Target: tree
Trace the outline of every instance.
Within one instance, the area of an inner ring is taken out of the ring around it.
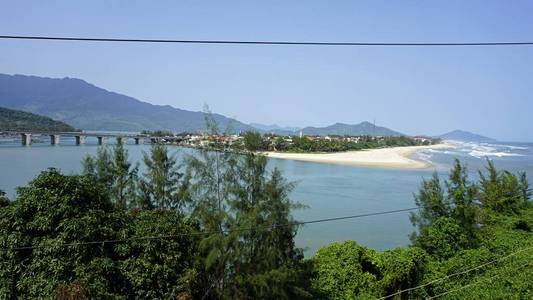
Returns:
[[[492,161],[487,160],[487,175],[479,171],[480,181],[480,201],[484,208],[497,212],[510,213],[517,213],[528,203],[531,193],[525,172],[517,176],[507,171],[499,172]]]
[[[199,293],[196,289],[197,276],[202,272],[195,267],[194,254],[197,248],[196,223],[171,210],[120,210],[109,200],[109,196],[93,176],[63,175],[57,170],[51,169],[40,174],[25,187],[19,188],[17,199],[8,206],[0,209],[0,244],[4,248],[0,253],[0,295],[7,299],[19,299],[48,298],[53,295],[59,299],[119,299],[150,298],[154,299],[189,298]]]
[[[244,145],[246,150],[251,151],[261,151],[268,150],[264,140],[263,139],[262,135],[258,132],[252,131],[248,131],[243,135],[244,139]]]
[[[418,193],[414,195],[415,202],[419,209],[416,213],[411,213],[410,218],[413,225],[417,227],[417,230],[411,234],[411,240],[416,243],[416,240],[421,236],[426,235],[429,227],[438,219],[442,217],[446,217],[451,215],[451,206],[444,194],[441,181],[437,173],[435,172],[430,180],[424,179],[421,187]]]
[[[105,187],[111,198],[111,201],[118,207],[122,209],[128,208],[135,204],[136,186],[138,169],[138,165],[134,166],[128,160],[128,152],[119,138],[117,144],[113,146],[112,151],[105,147],[99,148],[95,157],[87,156],[83,162],[83,169],[82,174],[94,177],[97,181]]]
[[[10,202],[6,195],[4,191],[0,190],[0,208],[8,206],[10,203]]]
[[[147,169],[140,181],[141,201],[140,206],[146,208],[156,207],[157,208],[164,208],[181,209],[186,205],[185,201],[186,185],[180,183],[183,175],[180,171],[180,167],[177,163],[176,157],[169,154],[168,149],[165,145],[153,144],[151,148],[150,154],[143,152],[143,161]]]
[[[279,171],[269,172],[266,167],[267,159],[263,156],[249,152],[238,154],[224,151],[224,145],[215,142],[195,156],[190,156],[187,161],[187,169],[190,176],[189,194],[191,198],[193,217],[199,221],[201,230],[206,233],[200,242],[199,263],[205,267],[204,293],[201,297],[216,298],[280,298],[284,299],[308,296],[300,287],[304,285],[300,271],[301,251],[294,246],[294,237],[297,228],[292,220],[291,211],[295,206],[288,197],[292,184],[286,182]],[[212,135],[218,134],[218,127],[210,114],[206,113],[207,124]]]
[[[98,148],[95,156],[87,155],[84,159],[82,163],[82,175],[88,176],[92,176],[95,180],[106,188],[106,192],[111,193],[111,187],[114,181],[113,168],[112,169],[113,164],[112,155],[108,148],[104,146]]]
[[[0,251],[0,293],[7,298],[48,298],[57,287],[72,283],[76,280],[96,298],[104,298],[120,289],[117,281],[118,275],[110,254],[113,252],[111,244],[98,244],[74,246],[61,246],[65,244],[91,241],[112,240],[117,238],[116,231],[123,223],[122,218],[116,214],[113,206],[106,195],[92,177],[63,175],[53,168],[43,172],[26,186],[18,189],[18,197],[11,205],[0,210],[0,243],[6,251]],[[34,247],[36,249],[16,250],[15,247]]]
[[[375,299],[415,285],[420,280],[422,267],[426,260],[426,253],[417,247],[395,249],[383,252],[378,252],[360,245],[353,241],[347,241],[343,243],[334,243],[320,249],[312,259],[314,267],[315,274],[312,280],[312,286],[315,292],[315,297],[322,299]],[[404,297],[410,294],[405,292]]]
[[[415,194],[415,202],[419,208],[418,213],[411,213],[411,222],[417,227],[417,231],[411,235],[411,239],[415,245],[419,246],[431,252],[430,249],[434,243],[439,244],[439,241],[434,241],[434,237],[438,236],[442,238],[442,242],[455,239],[455,237],[447,237],[445,232],[454,232],[450,226],[441,224],[435,225],[437,221],[442,222],[443,218],[447,218],[445,224],[448,224],[450,220],[457,224],[461,233],[465,235],[466,239],[461,239],[462,242],[457,244],[463,247],[472,247],[476,244],[477,240],[476,234],[478,230],[478,209],[476,201],[477,189],[475,185],[468,180],[467,171],[466,166],[462,165],[457,158],[449,175],[449,180],[444,181],[445,191],[436,172],[429,181],[424,180],[422,186],[417,194]],[[448,230],[436,235],[436,232],[439,228]]]
[[[194,256],[197,250],[199,236],[194,234],[197,228],[194,221],[185,218],[180,214],[172,210],[164,209],[145,210],[135,209],[127,214],[125,226],[119,232],[119,236],[138,237],[152,237],[165,236],[165,239],[133,239],[127,242],[116,245],[118,266],[124,279],[123,289],[125,295],[132,299],[191,299],[200,293],[197,283],[202,270],[198,270],[194,260]]]
[[[448,200],[452,205],[452,217],[463,231],[467,238],[468,242],[466,245],[471,246],[475,245],[477,241],[476,233],[478,229],[478,208],[475,202],[475,198],[477,194],[477,187],[469,181],[466,166],[461,164],[457,158],[449,176],[449,181],[446,182]]]

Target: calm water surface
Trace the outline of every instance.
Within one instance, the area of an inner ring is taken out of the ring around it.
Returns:
[[[477,144],[471,143],[457,143],[457,148],[452,150],[425,150],[414,155],[419,159],[431,161],[435,167],[425,170],[401,170],[378,168],[368,168],[274,159],[269,160],[270,167],[278,167],[289,180],[298,182],[291,198],[309,207],[295,212],[296,218],[302,221],[388,210],[414,207],[413,193],[417,191],[422,179],[430,176],[434,170],[445,176],[455,156],[468,163],[473,177],[477,176],[475,171],[483,168],[485,157],[493,159],[499,168],[515,171],[526,171],[529,176],[533,175],[533,144],[519,143]],[[59,168],[65,173],[78,173],[81,168],[80,162],[85,155],[95,153],[97,149],[96,142],[89,139],[86,145],[75,146],[74,141],[65,138],[60,146],[50,146],[45,143],[24,147],[20,146],[18,141],[0,141],[0,189],[5,190],[10,197],[14,198],[16,187],[24,185],[41,171],[49,167]],[[362,244],[381,250],[402,246],[409,243],[408,235],[413,229],[410,223],[408,211],[401,213],[307,225],[299,231],[296,244],[307,249],[306,254],[313,254],[319,247],[335,241],[355,240]],[[148,145],[127,145],[131,161],[141,161],[142,152],[150,150]],[[194,150],[171,147],[179,158]]]

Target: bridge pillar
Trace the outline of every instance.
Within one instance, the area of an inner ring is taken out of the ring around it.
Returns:
[[[144,138],[140,137],[136,137],[134,138],[135,142],[136,145],[143,144],[144,144]]]
[[[50,136],[51,141],[51,145],[59,145],[60,143],[60,135],[52,134]]]
[[[98,145],[104,145],[106,143],[106,139],[108,139],[104,136],[99,136],[97,137],[98,143]]]
[[[85,143],[85,138],[87,137],[80,135],[76,136],[75,137],[76,145],[86,144]]]
[[[117,144],[122,144],[124,143],[124,139],[126,139],[122,136],[116,136],[116,140]]]
[[[31,145],[31,133],[23,133],[21,134],[22,140],[22,144],[23,146],[27,146]]]

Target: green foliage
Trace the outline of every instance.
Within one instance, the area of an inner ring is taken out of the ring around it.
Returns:
[[[115,208],[93,176],[68,176],[60,174],[57,170],[51,169],[42,173],[25,187],[19,189],[17,199],[10,205],[0,209],[0,246],[4,249],[0,254],[0,294],[9,299],[20,298],[46,298],[52,295],[61,299],[77,298],[106,299],[155,298],[164,299],[188,296],[194,294],[196,270],[193,259],[197,243],[191,234],[196,227],[174,211],[168,210],[141,211],[135,210],[128,212]],[[122,243],[93,243],[97,241],[107,241],[123,239]],[[162,235],[169,236],[164,239],[145,239]],[[35,249],[12,249],[29,246]],[[76,243],[92,242],[86,245]]]
[[[414,245],[421,247],[437,257],[447,258],[458,250],[475,246],[477,241],[477,236],[479,213],[476,202],[477,189],[475,184],[471,183],[468,179],[466,167],[456,159],[454,166],[450,172],[449,179],[444,182],[444,189],[436,172],[430,180],[424,180],[419,192],[415,196],[415,202],[420,209],[417,213],[411,213],[411,222],[416,226],[418,231],[410,235]]]
[[[4,108],[0,107],[0,128],[4,131],[25,131],[23,130],[41,132],[45,131],[64,132],[69,132],[76,131],[73,127],[65,123],[43,116],[26,112]]]
[[[151,136],[156,137],[170,137],[174,136],[174,133],[172,131],[168,130],[158,130],[152,131],[146,130],[142,130],[140,133],[142,134]]]
[[[82,162],[83,169],[82,174],[93,177],[100,184],[106,189],[107,194],[109,194],[112,202],[119,208],[124,209],[131,207],[135,204],[136,187],[137,181],[138,166],[133,166],[128,160],[128,152],[120,141],[111,150],[106,147],[102,147],[98,148],[97,153],[95,157],[88,155]]]
[[[525,173],[518,174],[518,176],[507,171],[499,172],[496,169],[492,161],[488,160],[487,175],[479,171],[480,181],[480,200],[484,207],[496,212],[507,213],[518,213],[527,203],[531,195],[531,191]]]
[[[184,207],[185,203],[184,195],[186,187],[181,184],[183,174],[178,171],[180,167],[177,163],[176,157],[169,154],[168,148],[164,145],[157,144],[153,144],[150,153],[143,153],[143,160],[147,170],[143,175],[139,183],[141,194],[141,201],[140,205],[145,208],[149,208],[153,207],[160,208],[175,208],[179,209]]]
[[[57,170],[51,169],[42,173],[25,187],[19,188],[17,199],[9,206],[0,210],[0,244],[2,248],[10,250],[0,252],[0,294],[13,298],[19,297],[30,298],[42,298],[52,294],[55,288],[60,285],[72,283],[75,278],[88,289],[92,296],[106,298],[116,285],[116,273],[111,270],[105,274],[101,274],[96,278],[92,268],[108,261],[112,246],[107,244],[65,247],[60,244],[115,239],[117,230],[123,223],[122,218],[114,213],[113,205],[90,177],[61,175]],[[27,246],[38,247],[32,250],[12,250],[12,248]]]
[[[431,255],[435,257],[446,259],[456,254],[459,250],[467,248],[469,244],[469,240],[466,234],[454,219],[449,217],[441,217],[437,219],[430,225],[426,228],[424,234],[421,234],[416,241],[416,245],[424,249]]]
[[[202,150],[199,155],[189,157],[187,161],[187,173],[189,177],[188,193],[192,207],[192,215],[206,234],[200,241],[198,260],[205,270],[204,286],[205,296],[210,298],[267,299],[290,299],[311,296],[304,289],[306,282],[302,275],[306,266],[302,261],[302,251],[294,246],[294,239],[297,229],[290,211],[298,206],[288,198],[294,185],[286,181],[278,170],[268,171],[266,167],[267,161],[264,156],[248,152],[237,154],[221,150],[224,146],[215,141],[210,146]],[[218,133],[218,127],[211,126],[211,133]]]
[[[0,208],[8,206],[10,203],[10,202],[6,195],[4,191],[0,190]]]
[[[268,150],[268,144],[263,138],[259,132],[249,131],[250,132],[246,132],[243,136],[244,140],[244,146],[246,150],[251,151],[264,151]]]
[[[375,251],[359,245],[354,241],[348,241],[341,244],[335,243],[329,245],[318,250],[313,260],[316,275],[312,282],[312,286],[323,299],[357,299],[374,298],[379,295],[379,287],[378,282],[379,278],[378,263],[376,258],[377,254]]]
[[[399,290],[409,287],[418,282],[422,267],[426,259],[426,254],[420,249],[416,248],[396,249],[380,253],[359,245],[353,241],[347,241],[341,244],[334,243],[320,249],[313,259],[315,275],[312,281],[312,286],[320,299],[372,299],[393,293]]]
[[[141,239],[119,244],[115,248],[119,257],[121,273],[127,283],[125,287],[126,293],[137,299],[164,299],[191,298],[194,293],[198,293],[195,288],[197,273],[193,259],[197,246],[196,236],[189,237],[184,235],[196,232],[195,225],[172,210],[157,209],[155,210],[132,210],[128,215],[125,226],[119,231],[120,236],[148,237],[169,236],[165,239]]]
[[[424,145],[424,143],[409,137],[403,136],[394,137],[394,136],[381,137],[361,136],[357,142],[343,139],[340,137],[336,137],[330,140],[322,138],[316,139],[312,139],[308,137],[292,137],[292,143],[280,143],[275,146],[278,151],[313,153],[311,152],[338,152],[390,147],[401,146],[409,146]]]
[[[394,299],[419,299],[441,295],[450,299],[528,299],[533,286],[533,273],[529,271],[533,241],[531,230],[533,226],[533,208],[529,204],[530,190],[525,174],[514,175],[508,172],[499,172],[489,163],[489,175],[480,178],[480,183],[476,184],[468,180],[466,168],[457,160],[448,178],[443,184],[436,173],[428,180],[423,181],[421,189],[415,196],[415,201],[419,208],[418,213],[411,215],[411,220],[418,230],[412,237],[414,246],[379,253],[358,245],[351,240],[342,244],[335,243],[320,249],[312,260],[314,267],[312,286],[316,298],[331,299],[373,299],[393,294],[401,290],[422,286],[396,295]]]

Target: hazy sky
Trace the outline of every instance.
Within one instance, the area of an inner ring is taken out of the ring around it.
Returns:
[[[324,126],[335,122],[356,123],[366,120],[409,134],[439,134],[458,127],[504,140],[533,140],[533,47],[333,47],[103,43],[0,40],[0,73],[37,75],[51,77],[77,77],[109,90],[123,93],[154,104],[166,104],[189,110],[201,110],[204,103],[209,104],[213,111],[237,118],[242,121],[297,126]],[[24,1],[0,1],[0,35],[50,35],[139,38],[325,41],[380,42],[432,42],[533,41],[533,1],[229,1]]]

